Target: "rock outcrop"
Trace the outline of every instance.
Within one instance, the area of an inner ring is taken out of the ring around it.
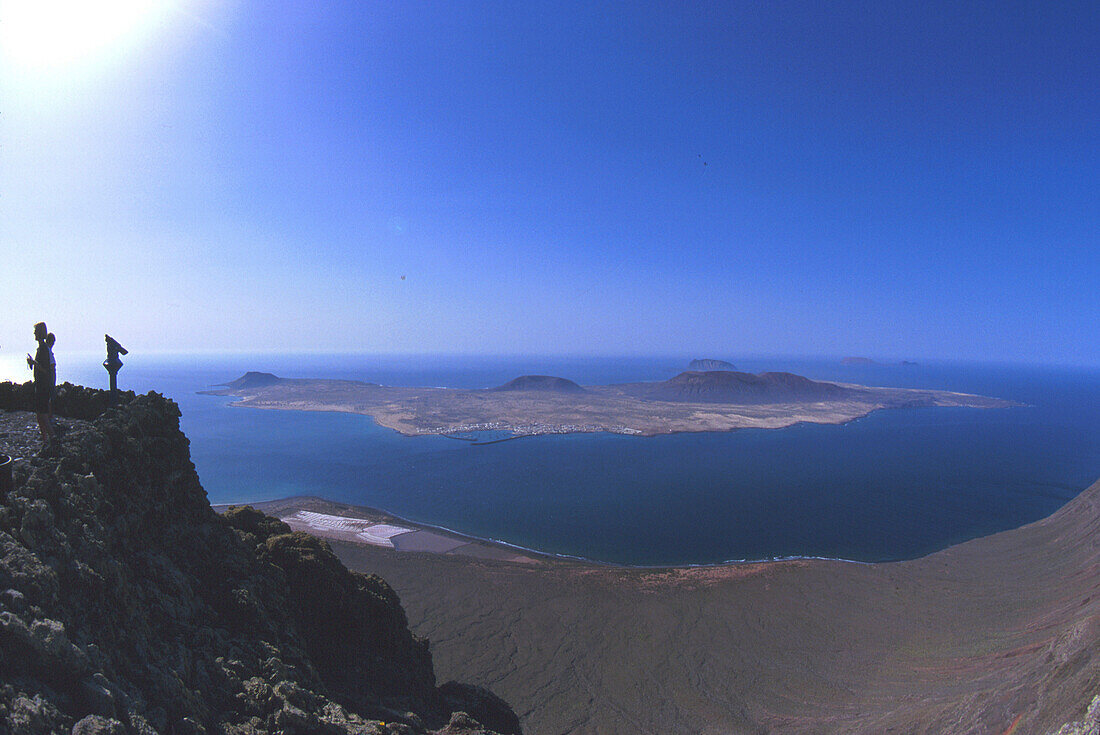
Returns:
[[[29,458],[15,468],[14,489],[0,497],[0,731],[15,733],[225,733],[446,733],[519,733],[518,718],[504,703],[485,689],[453,682],[437,687],[427,641],[412,635],[396,593],[380,578],[348,571],[323,542],[249,508],[235,508],[223,518],[212,511],[193,467],[175,404],[156,394],[124,396],[118,407],[108,408],[104,393],[70,386],[59,393],[58,409],[88,420],[65,435],[58,458]],[[22,410],[27,387],[0,383],[0,409]]]
[[[52,404],[55,415],[72,419],[89,420],[99,417],[111,404],[110,392],[76,385],[66,382],[56,387]],[[0,385],[0,409],[11,410],[34,411],[34,393],[32,381],[20,384],[3,381]],[[135,398],[134,391],[119,391],[117,399],[120,404],[127,404]]]

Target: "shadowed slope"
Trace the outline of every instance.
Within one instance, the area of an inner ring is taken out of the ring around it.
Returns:
[[[1002,733],[1021,717],[1016,732],[1045,733],[1081,716],[1100,687],[1100,660],[1094,653],[1100,640],[1100,489],[1098,482],[1049,518],[1015,530],[975,540],[914,561],[875,565],[822,561],[799,561],[666,570],[620,569],[562,562],[534,568],[425,555],[402,555],[338,543],[333,548],[350,567],[375,571],[397,581],[414,629],[433,638],[436,666],[490,685],[516,707],[530,732],[631,733]]]

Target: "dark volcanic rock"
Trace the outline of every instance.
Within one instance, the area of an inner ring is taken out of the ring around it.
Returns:
[[[427,642],[412,635],[396,593],[380,578],[347,571],[322,540],[292,531],[283,523],[247,508],[232,509],[223,519],[212,511],[193,467],[175,404],[155,394],[130,398],[114,409],[100,410],[101,394],[92,390],[73,402],[74,412],[95,419],[66,433],[58,458],[34,458],[16,466],[13,490],[0,496],[0,732],[27,733],[422,733],[431,728],[448,728],[448,732],[478,732],[501,722],[501,732],[512,732],[515,714],[494,695],[472,687],[437,688]],[[20,387],[0,383],[0,409],[20,406]]]
[[[497,732],[517,735],[521,732],[519,719],[505,702],[491,692],[483,688],[451,681],[442,685],[439,690],[448,703],[448,708],[459,714],[465,713],[468,717],[481,722],[485,727]],[[450,724],[455,725],[453,717]]]
[[[66,382],[56,387],[52,404],[55,415],[75,419],[88,420],[98,417],[111,405],[110,392],[79,386]],[[11,410],[34,411],[34,391],[33,382],[29,381],[22,384],[7,382],[0,383],[0,408]],[[132,391],[118,391],[118,403],[128,403],[136,396]]]
[[[563,393],[585,393],[585,389],[573,381],[560,377],[537,375],[524,375],[516,378],[504,385],[489,389],[493,391],[533,391]]]
[[[687,371],[667,381],[651,384],[634,384],[631,391],[651,400],[740,404],[775,403],[798,401],[834,400],[857,392],[832,383],[819,382],[787,372],[769,372],[758,374],[730,371]]]
[[[715,359],[693,359],[688,366],[688,371],[736,371],[735,365],[727,361]]]

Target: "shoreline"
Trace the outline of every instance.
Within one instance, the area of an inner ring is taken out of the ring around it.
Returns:
[[[523,724],[532,732],[621,732],[623,711],[638,719],[631,732],[781,732],[793,734],[911,732],[1001,733],[1026,714],[1027,732],[1053,732],[1094,697],[1100,661],[1094,654],[1100,627],[1097,567],[1100,549],[1093,541],[1100,526],[1100,484],[1098,480],[1053,514],[1017,528],[966,541],[915,559],[892,563],[833,563],[811,560],[682,568],[626,568],[566,562],[536,566],[470,563],[467,559],[427,554],[395,554],[376,547],[334,542],[331,547],[349,568],[391,579],[416,633],[440,641],[432,651],[444,677],[474,668],[477,681],[489,682],[527,714]]]
[[[668,564],[631,564],[607,561],[537,549],[489,537],[481,537],[454,530],[444,526],[411,520],[377,508],[327,500],[321,496],[298,495],[266,501],[212,504],[213,509],[220,514],[230,507],[248,505],[285,522],[295,531],[299,530],[330,540],[377,548],[387,548],[393,552],[459,556],[530,566],[560,564],[608,570],[648,572],[706,570],[796,564],[800,565],[837,564],[876,567],[910,562],[926,558],[974,541],[1017,530],[1046,519],[1049,515],[1018,526],[967,539],[912,557],[872,561],[823,556],[797,555],[749,559],[745,558],[708,562]],[[326,533],[320,528],[306,528],[306,524],[294,517],[299,511],[314,512],[317,507],[333,511],[323,514],[339,520],[397,526],[409,532],[420,532],[442,536],[460,545],[445,551],[412,547],[400,548],[349,538],[346,534]],[[491,550],[488,554],[464,553],[461,549],[468,546]],[[335,511],[351,512],[359,515],[343,515]],[[1091,486],[1078,490],[1075,498]]]
[[[602,564],[575,557],[545,552],[494,539],[488,539],[466,534],[441,526],[409,520],[380,509],[331,501],[318,496],[291,496],[286,498],[266,501],[212,504],[212,508],[220,514],[235,506],[250,506],[287,523],[295,531],[300,530],[330,540],[389,549],[396,552],[453,555],[515,563],[532,564],[570,560],[582,563]],[[426,534],[421,540],[426,543],[403,543],[401,548],[391,544],[373,543],[362,538],[350,538],[348,532],[339,527],[339,522],[350,523],[353,527],[360,523],[373,524],[365,529],[375,526],[388,526],[400,530],[396,537]],[[312,525],[300,516],[303,512],[323,517]],[[339,529],[327,532],[324,526],[328,518],[336,521]]]

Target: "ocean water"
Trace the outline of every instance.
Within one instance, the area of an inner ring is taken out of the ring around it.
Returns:
[[[648,565],[716,563],[731,560],[805,556],[871,561],[912,558],[973,537],[1012,528],[1049,515],[1100,476],[1100,370],[1047,367],[957,364],[844,366],[839,361],[778,358],[733,359],[740,370],[788,370],[814,378],[883,386],[940,388],[1013,399],[1026,407],[994,410],[943,408],[880,411],[842,426],[798,425],[785,429],[673,435],[645,438],[605,434],[550,436],[479,446],[440,437],[404,437],[357,415],[230,408],[229,399],[195,394],[253,369],[288,377],[350,378],[395,385],[489,387],[528,373],[560,375],[584,384],[667,379],[684,369],[689,358],[557,358],[331,355],[131,355],[120,375],[120,387],[163,393],[180,403],[195,465],[212,503],[239,503],[306,494],[383,509],[397,516],[542,551],[614,563]],[[101,355],[58,355],[59,379],[105,386]],[[0,362],[0,377],[28,379],[28,372],[9,356]]]

